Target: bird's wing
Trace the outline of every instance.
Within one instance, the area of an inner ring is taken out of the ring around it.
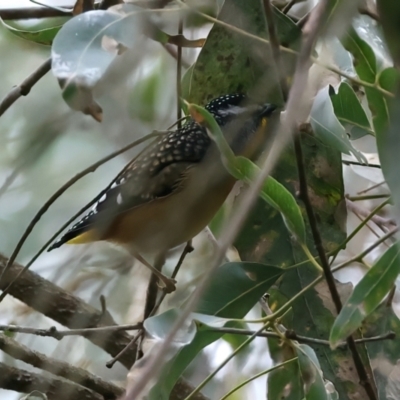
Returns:
[[[159,140],[151,145],[137,158],[125,167],[93,207],[91,211],[73,226],[57,241],[50,247],[49,251],[67,242],[76,243],[83,243],[101,239],[101,233],[106,231],[117,215],[161,197],[165,197],[179,189],[184,182],[186,172],[190,166],[202,160],[209,147],[211,142],[204,128],[194,122],[189,122],[179,130],[168,133]]]

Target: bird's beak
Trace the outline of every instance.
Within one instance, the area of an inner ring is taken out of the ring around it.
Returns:
[[[262,108],[261,112],[261,116],[264,117],[269,117],[277,108],[278,107],[274,104],[272,104],[266,103]]]

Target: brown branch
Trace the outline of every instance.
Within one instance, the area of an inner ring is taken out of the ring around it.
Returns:
[[[90,328],[77,329],[65,330],[59,330],[54,327],[47,329],[34,328],[30,327],[13,325],[0,325],[0,331],[3,331],[13,333],[19,333],[30,334],[43,337],[52,337],[60,341],[63,337],[70,336],[82,336],[93,333],[106,332],[114,332],[121,331],[138,330],[142,328],[141,322],[136,324],[118,325]],[[101,319],[104,314],[102,314]]]
[[[124,389],[113,384],[105,381],[93,374],[81,368],[76,367],[66,362],[52,358],[38,352],[34,351],[12,339],[4,335],[0,335],[0,349],[12,357],[22,361],[40,369],[47,371],[54,375],[67,379],[80,385],[92,390],[107,399],[111,400],[116,399],[124,393]]]
[[[108,327],[116,324],[109,314],[103,315],[104,313],[94,308],[83,301],[31,271],[27,271],[10,289],[10,295],[20,300],[37,311],[59,323],[71,329],[83,329],[93,327]],[[116,356],[132,340],[132,336],[123,331],[108,331],[84,333],[82,336],[89,340],[112,356]],[[16,262],[9,268],[0,284],[1,291],[22,272],[23,267]],[[128,369],[132,366],[136,358],[137,346],[133,346],[120,357],[119,361]],[[193,389],[186,381],[180,380],[172,391],[170,399],[179,400],[183,391],[190,393]],[[3,272],[8,259],[0,254],[0,273]],[[204,396],[198,393],[193,400],[209,400]]]
[[[109,316],[103,317],[102,312],[96,309],[74,296],[31,271],[28,271],[20,277],[10,289],[10,294],[23,302],[37,311],[65,326],[72,329],[92,328],[91,327],[116,325],[115,321]],[[85,334],[81,335],[103,349],[111,355],[115,355],[130,342],[131,336],[124,332],[106,332],[108,331]],[[21,265],[14,263],[5,274],[2,281],[0,281],[0,290],[4,290],[5,287],[18,276],[23,269]],[[125,367],[129,369],[135,360],[135,352],[135,348],[123,358],[119,360]],[[3,272],[8,259],[0,254],[0,272]]]
[[[59,7],[67,9],[65,12],[53,8],[43,7],[16,8],[10,8],[0,9],[0,18],[4,20],[10,20],[29,19],[33,18],[36,19],[54,17],[72,16],[72,10],[69,12],[68,10],[71,6]]]
[[[51,57],[40,66],[28,77],[19,85],[14,87],[3,99],[0,104],[0,116],[18,99],[22,96],[26,96],[32,88],[46,73],[50,71],[51,65]],[[1,10],[0,12],[0,18],[1,16]]]
[[[89,400],[104,400],[103,396],[77,384],[60,379],[47,377],[39,374],[10,366],[0,362],[0,388],[8,390],[11,390],[22,393],[29,393],[35,390],[46,394],[48,400],[68,400],[72,399]]]

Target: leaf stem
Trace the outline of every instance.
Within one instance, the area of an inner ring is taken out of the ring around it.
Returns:
[[[254,380],[260,377],[276,370],[293,362],[297,360],[297,357],[291,359],[281,363],[275,366],[262,371],[255,375],[247,379],[234,388],[221,398],[220,400],[225,400],[234,393],[241,388]]]

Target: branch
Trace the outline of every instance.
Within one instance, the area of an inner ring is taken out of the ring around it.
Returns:
[[[0,362],[0,388],[8,390],[11,390],[22,393],[29,393],[35,390],[46,394],[48,400],[68,400],[72,399],[91,400],[104,400],[103,396],[88,389],[74,383],[63,380],[64,379],[51,378],[32,372],[10,366]]]
[[[18,99],[22,96],[26,96],[32,88],[46,73],[50,71],[51,65],[51,57],[40,66],[27,78],[18,86],[15,86],[3,99],[0,104],[0,116]],[[0,10],[0,18],[1,16],[1,12]]]
[[[85,329],[91,327],[108,327],[116,324],[110,315],[94,308],[77,297],[62,289],[31,271],[26,271],[11,288],[9,293],[13,296],[44,315],[71,329]],[[114,357],[127,346],[132,339],[132,336],[123,331],[111,331],[107,330],[100,332],[91,332],[81,335]],[[2,290],[22,272],[23,268],[19,263],[13,263],[5,274],[3,279],[0,283],[0,290]],[[179,400],[182,392],[189,393],[194,389],[187,382],[181,379],[174,387],[170,399]],[[136,358],[137,346],[133,346],[118,359],[128,370],[132,366]],[[3,272],[8,259],[0,254],[0,273]],[[208,400],[204,395],[198,394],[193,400]]]
[[[108,332],[113,332],[133,330],[137,330],[142,328],[142,323],[136,323],[138,324],[120,325],[108,326],[92,328],[75,329],[67,330],[57,330],[55,326],[48,329],[40,329],[22,326],[12,325],[0,325],[0,331],[15,333],[19,333],[32,334],[37,336],[46,337],[52,337],[59,340],[66,336],[83,336],[91,333]]]
[[[43,7],[15,8],[0,9],[0,18],[4,20],[32,19],[32,18],[36,19],[53,17],[57,17],[72,16],[72,9],[70,13],[67,11],[71,6],[59,7],[67,10],[64,12],[55,8]]]
[[[103,316],[102,312],[85,303],[80,299],[74,296],[31,271],[26,271],[15,283],[10,290],[11,295],[46,316],[69,328],[76,329],[88,328],[92,327],[116,325],[115,321],[108,315]],[[108,353],[112,355],[116,354],[129,343],[132,337],[125,332],[107,332],[83,334],[82,336],[86,338],[103,349]],[[5,287],[18,276],[23,269],[21,265],[13,263],[0,281],[0,290],[4,290]],[[125,357],[120,359],[122,364],[129,369],[135,360],[136,347],[131,352],[127,353]],[[8,259],[0,254],[0,273],[3,272]]]
[[[75,367],[68,363],[48,357],[38,352],[34,351],[12,339],[4,335],[0,335],[0,349],[14,358],[20,360],[33,366],[49,372],[54,375],[67,379],[87,388],[92,390],[101,395],[106,399],[116,399],[124,393],[124,389],[108,382],[104,381],[100,378],[81,368]]]
[[[274,339],[282,340],[282,336],[274,332],[270,332],[268,331],[257,333],[257,331],[234,328],[230,328],[222,327],[224,328],[209,327],[208,330],[213,332],[217,332],[227,334],[232,334],[249,336],[252,335],[260,337],[264,337]],[[285,337],[288,339],[295,340],[301,343],[304,343],[316,345],[330,346],[329,340],[314,338],[298,335],[294,331],[290,330],[285,330]],[[381,336],[368,337],[364,338],[355,340],[356,344],[363,344],[367,342],[370,342],[386,340],[392,340],[396,338],[395,332],[389,332]],[[344,347],[348,345],[344,342],[340,344],[339,343],[339,347]]]

